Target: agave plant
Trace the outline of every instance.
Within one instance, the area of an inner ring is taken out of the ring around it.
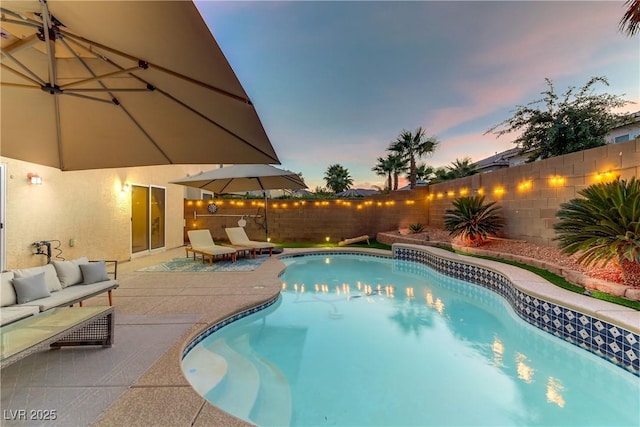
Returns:
[[[504,219],[500,213],[501,208],[495,205],[496,201],[484,205],[484,196],[477,195],[473,196],[456,198],[453,202],[454,209],[446,209],[444,219],[444,229],[449,232],[451,237],[460,237],[465,245],[472,246],[479,246],[484,243],[489,235],[494,235],[504,226]]]
[[[410,232],[413,234],[421,233],[424,229],[424,228],[423,224],[419,223],[414,223],[416,224],[410,224],[408,227]]]
[[[617,179],[612,182],[594,184],[578,193],[584,199],[574,199],[560,205],[560,209],[556,215],[560,221],[554,225],[560,249],[567,254],[579,254],[578,262],[586,266],[616,261],[620,266],[625,284],[640,288],[640,181],[634,177],[629,181]]]

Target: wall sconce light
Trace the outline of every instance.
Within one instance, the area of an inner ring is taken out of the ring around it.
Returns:
[[[36,173],[28,173],[27,176],[28,179],[31,184],[35,184],[37,185],[42,184],[42,178]]]
[[[498,187],[494,189],[494,193],[496,196],[500,196],[504,194],[505,192],[504,188],[502,187]]]
[[[123,193],[127,193],[131,191],[131,185],[127,183],[123,183],[121,188],[121,192]]]

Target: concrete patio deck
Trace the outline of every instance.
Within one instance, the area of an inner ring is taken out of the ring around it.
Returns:
[[[252,272],[172,273],[139,272],[135,270],[184,255],[184,248],[176,248],[118,264],[118,279],[120,286],[114,293],[116,320],[115,343],[111,349],[73,347],[34,354],[2,370],[0,390],[2,413],[1,426],[27,426],[40,425],[55,426],[245,426],[249,425],[210,405],[194,391],[182,374],[180,364],[181,351],[190,338],[207,326],[233,313],[270,298],[278,293],[281,287],[278,275],[285,265],[273,256]],[[87,300],[85,305],[107,305],[106,295]],[[47,411],[55,411],[55,420],[31,419],[41,417]]]

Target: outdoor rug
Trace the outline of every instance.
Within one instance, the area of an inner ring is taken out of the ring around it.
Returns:
[[[250,258],[238,258],[236,262],[217,260],[211,265],[207,262],[203,263],[200,258],[194,261],[192,257],[181,257],[170,260],[148,267],[137,270],[144,272],[225,272],[252,271],[262,264],[268,258],[268,254],[262,256],[258,256],[254,259]]]

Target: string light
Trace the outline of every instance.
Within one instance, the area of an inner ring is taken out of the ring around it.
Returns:
[[[552,176],[549,180],[549,184],[552,186],[560,186],[564,185],[565,181],[565,178],[561,176]]]
[[[522,182],[518,185],[518,189],[521,191],[529,190],[532,188],[532,184],[531,180],[527,180]]]

